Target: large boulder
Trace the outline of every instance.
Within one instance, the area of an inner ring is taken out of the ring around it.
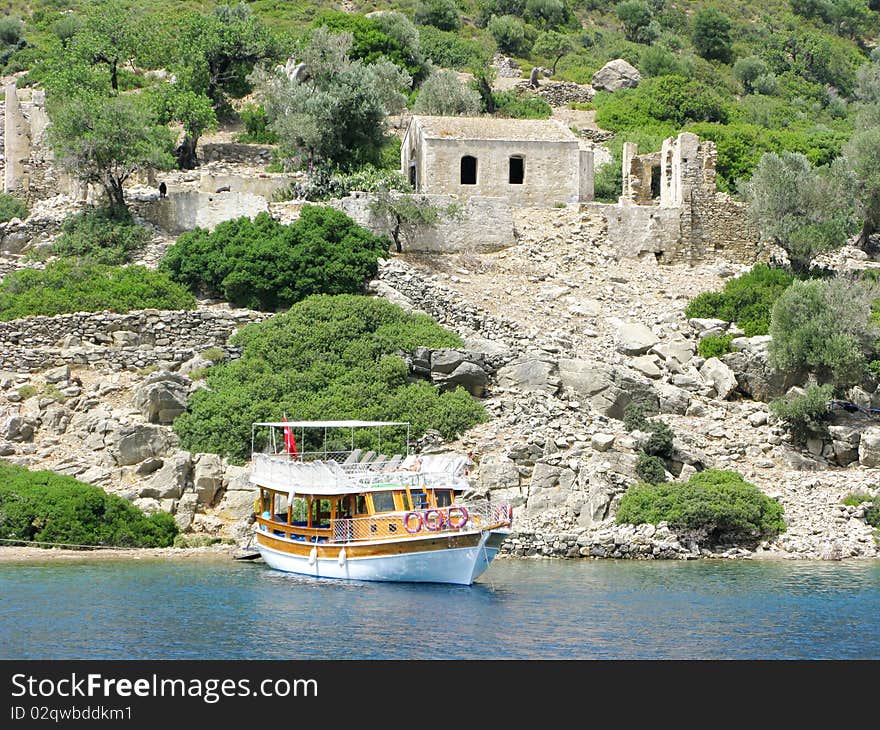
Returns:
[[[475,397],[483,397],[488,380],[488,374],[483,368],[473,362],[463,361],[449,374],[439,374],[432,372],[431,376],[434,383],[442,388],[451,390],[457,387],[462,387]]]
[[[733,371],[723,362],[716,357],[707,359],[700,369],[700,374],[705,382],[713,387],[719,399],[726,399],[737,389],[738,383],[737,379]]]
[[[568,500],[569,494],[577,479],[576,473],[565,467],[555,466],[539,461],[534,468],[529,488],[529,495],[526,507],[529,514],[534,515],[548,509],[563,507]]]
[[[526,357],[515,361],[499,370],[497,376],[499,386],[508,388],[512,387],[531,392],[539,392],[554,394],[559,390],[560,382],[556,363],[550,360],[537,357]]]
[[[195,491],[198,496],[199,503],[206,506],[212,505],[216,496],[223,484],[225,466],[218,455],[209,453],[196,454],[193,481]]]
[[[175,522],[181,532],[187,531],[192,525],[198,504],[198,495],[193,492],[187,492],[181,498],[178,503],[175,515]]]
[[[859,430],[853,426],[841,425],[833,425],[828,428],[829,434],[832,439],[832,448],[835,462],[841,466],[846,466],[859,460],[859,446],[861,438],[861,434]]]
[[[560,359],[559,364],[559,373],[563,386],[574,393],[580,398],[589,402],[594,411],[611,418],[622,419],[627,405],[634,401],[644,403],[648,412],[657,412],[659,408],[659,400],[656,392],[650,383],[639,379],[635,374],[622,368],[611,367],[592,361],[577,359]]]
[[[171,455],[163,458],[161,467],[150,475],[149,479],[145,480],[138,492],[140,497],[161,499],[178,499],[190,486],[192,482],[193,467],[190,453],[186,451],[177,451]]]
[[[216,510],[217,516],[229,522],[236,522],[249,519],[254,513],[254,502],[259,494],[259,488],[249,481],[249,469],[245,467],[233,466],[226,466],[223,479],[226,486],[224,494]]]
[[[153,425],[140,424],[121,429],[113,434],[117,437],[110,449],[110,453],[118,465],[123,466],[137,464],[150,457],[162,457],[177,443],[177,439],[168,429]]]
[[[723,356],[722,361],[734,372],[740,392],[754,400],[766,402],[783,395],[792,387],[804,381],[806,374],[802,372],[791,372],[787,373],[776,370],[769,363],[768,345],[770,337],[735,338],[731,344],[736,351]]]
[[[875,467],[880,466],[880,426],[873,426],[864,430],[861,434],[858,449],[859,464],[866,467]]]
[[[518,487],[520,483],[520,475],[515,462],[504,454],[498,453],[489,453],[480,458],[478,484],[484,490],[507,489]]]
[[[627,321],[620,326],[617,333],[617,349],[624,354],[633,356],[647,353],[652,347],[658,343],[659,339],[648,327],[643,324],[637,322]]]
[[[638,70],[626,61],[620,58],[608,62],[593,75],[591,83],[595,89],[613,92],[623,89],[635,88],[641,80],[641,76]]]
[[[177,374],[166,371],[159,371],[152,374],[135,389],[134,396],[135,405],[149,423],[169,424],[186,410],[190,383],[189,379]]]
[[[674,372],[680,372],[682,367],[686,364],[693,358],[695,351],[695,347],[694,342],[680,337],[670,340],[660,342],[651,348],[651,352],[657,354],[662,358],[668,369]]]

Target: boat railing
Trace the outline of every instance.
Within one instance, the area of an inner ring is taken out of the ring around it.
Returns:
[[[455,504],[444,507],[381,514],[368,517],[339,519],[331,520],[333,543],[342,544],[392,539],[400,539],[430,536],[447,536],[476,529],[486,530],[510,527],[512,520],[512,507],[507,501],[479,504]]]

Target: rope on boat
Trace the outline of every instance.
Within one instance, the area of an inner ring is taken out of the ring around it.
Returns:
[[[118,547],[114,546],[94,545],[84,545],[64,543],[45,542],[6,538],[0,538],[0,542],[5,543],[13,543],[17,545],[30,545],[56,547],[79,549],[97,550],[101,549],[120,550],[125,550],[136,551],[141,548]]]

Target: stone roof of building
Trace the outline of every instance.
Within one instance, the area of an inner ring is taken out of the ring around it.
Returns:
[[[577,142],[577,137],[561,123],[553,120],[508,119],[493,117],[414,116],[412,122],[418,123],[426,139],[479,140],[529,141],[566,142]]]

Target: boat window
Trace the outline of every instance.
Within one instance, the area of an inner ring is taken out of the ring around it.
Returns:
[[[366,499],[364,495],[356,495],[356,514],[367,514],[368,510],[366,504]]]
[[[435,490],[435,501],[436,507],[444,507],[452,505],[452,490]]]
[[[395,508],[393,492],[389,491],[383,492],[375,492],[371,494],[372,499],[373,509],[374,513],[387,512],[391,512],[395,511]]]

